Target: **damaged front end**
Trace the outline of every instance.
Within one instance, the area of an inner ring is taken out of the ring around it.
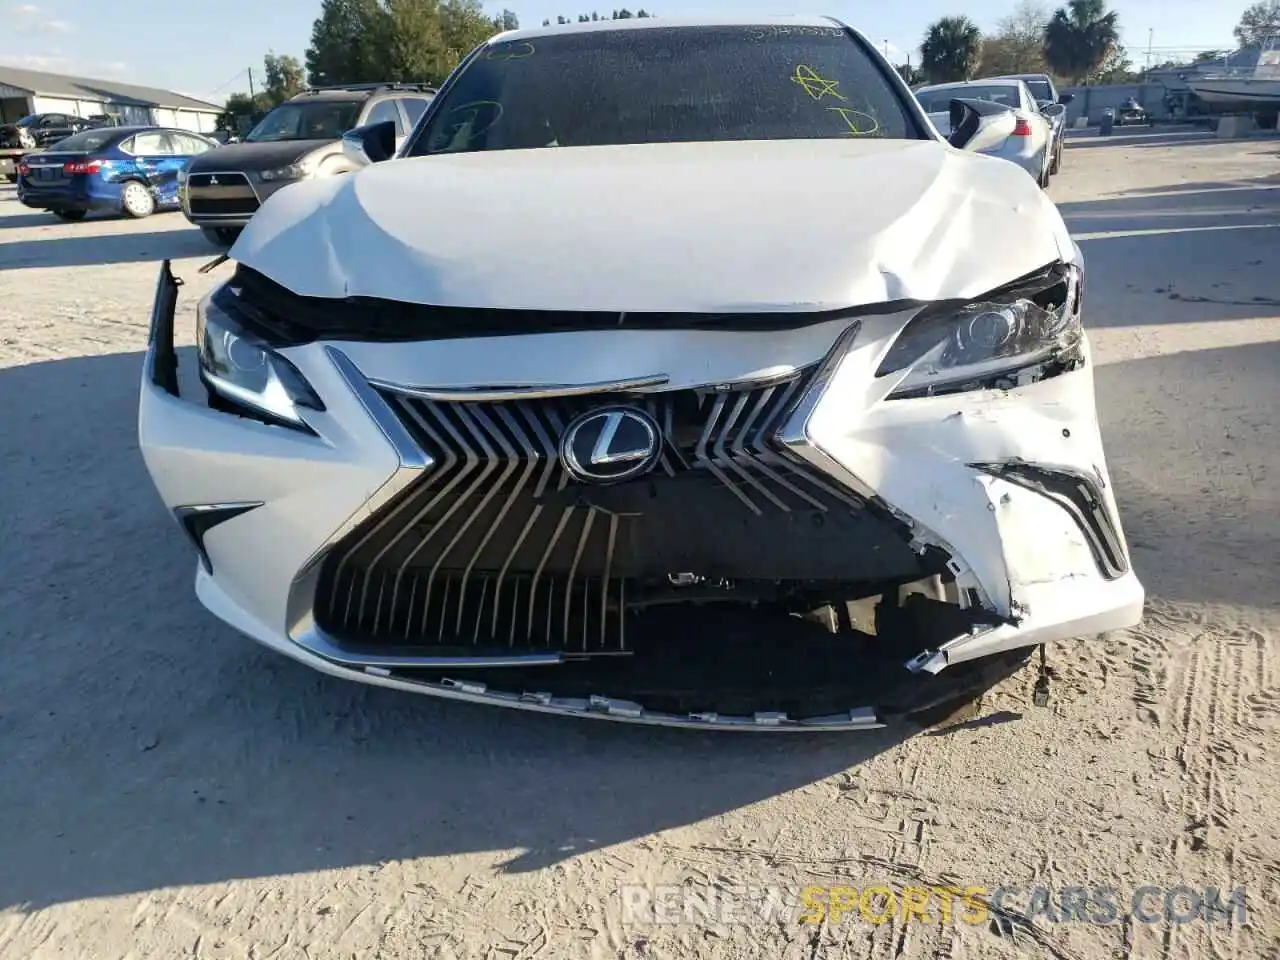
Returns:
[[[248,634],[328,672],[458,699],[646,723],[744,729],[847,729],[873,727],[983,689],[1017,669],[1039,643],[1130,625],[1142,607],[1105,473],[1094,413],[1087,346],[1079,326],[1079,269],[1057,264],[972,304],[909,305],[827,319],[833,336],[811,362],[775,365],[743,361],[710,382],[679,366],[681,331],[656,327],[612,334],[673,358],[667,371],[626,377],[607,369],[561,383],[495,375],[489,386],[455,385],[442,372],[476,340],[423,338],[421,328],[393,348],[439,376],[407,382],[380,343],[303,342],[272,320],[279,303],[251,299],[251,282],[202,306],[201,337],[234,324],[237,337],[257,337],[285,379],[272,406],[231,390],[221,372],[202,370],[211,400],[182,398],[172,371],[172,314],[177,285],[164,265],[143,395],[142,446],[162,495],[180,517],[211,506],[218,525],[199,534],[198,591],[207,605]],[[239,452],[240,469],[261,450],[263,470],[288,460],[297,471],[328,469],[375,431],[392,462],[357,501],[338,511],[344,488],[279,491],[282,479],[204,485],[197,503],[182,488],[188,459],[216,472],[234,468],[183,452],[178,404],[224,421],[252,421],[254,442]]]

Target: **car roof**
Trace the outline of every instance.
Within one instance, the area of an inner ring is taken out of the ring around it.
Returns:
[[[375,94],[385,92],[389,93],[394,92],[391,87],[368,89],[331,89],[303,91],[290,98],[285,103],[332,101],[362,102]]]
[[[1022,84],[1021,78],[1007,77],[955,82],[941,84],[929,85],[917,88],[915,92],[963,88],[979,86],[1006,86],[1015,87]]]
[[[641,30],[661,28],[734,27],[819,27],[847,29],[847,25],[832,17],[814,14],[774,15],[745,15],[738,15],[630,18],[618,20],[605,20],[559,24],[519,29],[498,34],[486,41],[489,45],[516,40],[531,40],[541,37],[565,34],[625,30]]]
[[[1004,75],[990,79],[1013,79],[1026,80],[1030,79],[1043,80],[1052,80],[1051,75],[1044,73],[1028,73],[1024,74]]]

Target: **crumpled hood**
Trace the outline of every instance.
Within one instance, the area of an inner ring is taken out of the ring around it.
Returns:
[[[897,300],[972,297],[1071,254],[1075,250],[1057,209],[1025,172],[1005,161],[963,153],[935,141],[811,140],[669,144],[483,152],[389,161],[350,175],[300,183],[270,197],[231,250],[231,256],[300,294],[327,297],[364,296],[435,305],[541,310],[723,312],[822,310]]]
[[[317,148],[333,143],[333,140],[310,139],[269,142],[244,142],[224,145],[209,151],[194,158],[189,167],[189,172],[218,171],[257,171],[291,164]]]

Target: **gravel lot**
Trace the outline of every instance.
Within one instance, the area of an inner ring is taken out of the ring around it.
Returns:
[[[1049,708],[1033,707],[1025,673],[989,693],[975,716],[920,736],[747,737],[636,729],[449,704],[325,678],[261,649],[204,615],[191,593],[194,559],[151,488],[135,444],[136,389],[157,264],[168,256],[187,280],[179,320],[188,343],[195,296],[218,278],[194,274],[213,254],[178,214],[67,225],[18,205],[11,187],[0,188],[0,731],[0,953],[3,958],[390,958],[763,957],[1275,958],[1280,935],[1280,684],[1280,139],[1223,143],[1195,134],[1076,138],[1051,189],[1085,250],[1097,386],[1112,472],[1149,607],[1140,629],[1053,648],[1057,679]],[[1247,890],[1247,917],[1215,923],[903,923],[766,921],[641,924],[624,918],[617,883],[683,883],[702,893],[741,885],[1017,885],[1118,887],[1122,906],[1142,884]]]

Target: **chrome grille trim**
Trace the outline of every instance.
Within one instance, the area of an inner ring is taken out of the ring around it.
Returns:
[[[377,644],[394,633],[397,643],[563,653],[574,657],[624,653],[627,575],[618,573],[619,550],[626,550],[625,525],[634,519],[589,502],[554,502],[569,486],[582,489],[560,463],[558,443],[567,425],[581,412],[618,399],[620,393],[585,393],[574,387],[553,396],[502,395],[501,399],[436,400],[434,391],[383,388],[374,391],[438,466],[414,485],[417,492],[381,513],[365,532],[340,548],[326,594],[317,598],[323,619],[337,633]],[[650,392],[636,399],[664,429],[664,446],[655,474],[658,478],[703,473],[751,513],[861,509],[861,500],[822,480],[783,447],[777,437],[820,368],[815,366],[746,383]]]

